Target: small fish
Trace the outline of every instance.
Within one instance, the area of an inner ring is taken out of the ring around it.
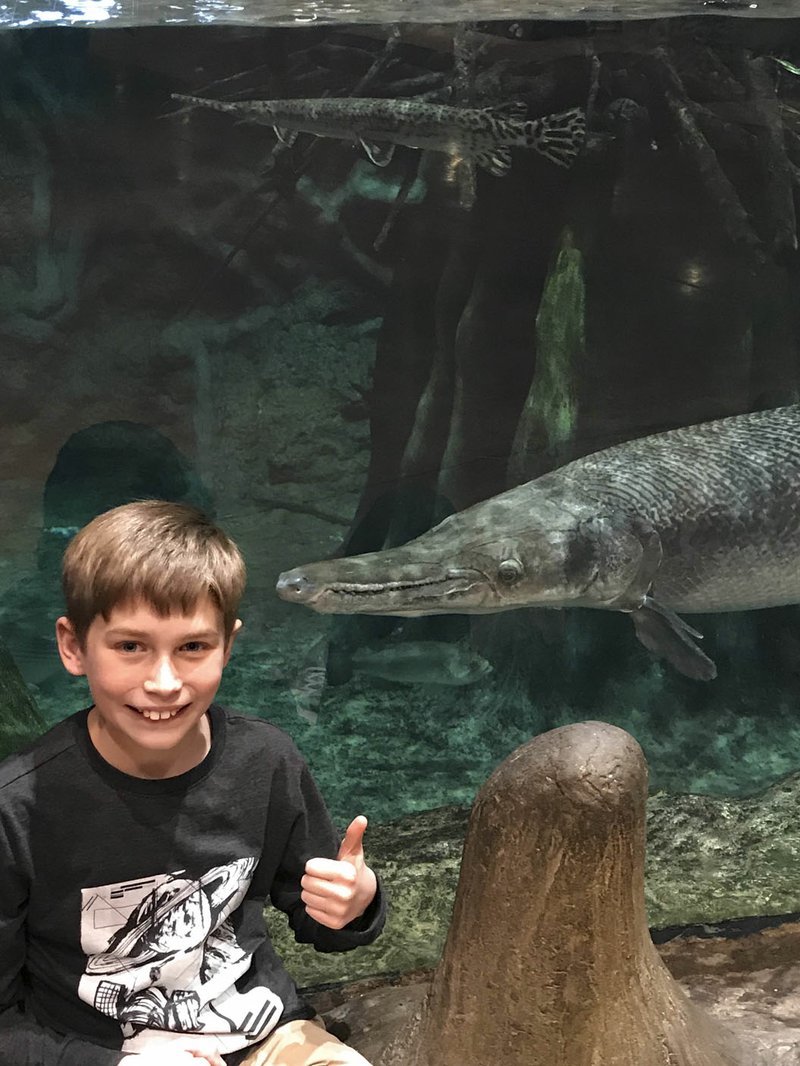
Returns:
[[[464,645],[432,641],[408,641],[374,648],[361,648],[352,655],[353,666],[359,674],[405,684],[422,684],[452,686],[463,686],[472,684],[489,674],[493,668],[489,662]]]
[[[228,113],[243,121],[271,125],[282,143],[291,144],[299,132],[360,143],[370,160],[382,168],[390,163],[396,144],[439,152],[474,162],[495,176],[505,176],[511,165],[511,148],[533,149],[558,166],[568,167],[573,164],[584,141],[586,125],[585,112],[579,107],[534,119],[527,119],[527,106],[520,102],[511,102],[492,107],[474,108],[435,104],[413,99],[336,98],[225,101],[173,93],[171,98],[188,106],[197,106]]]

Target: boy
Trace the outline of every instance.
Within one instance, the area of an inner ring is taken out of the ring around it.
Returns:
[[[322,951],[348,950],[376,939],[386,914],[375,876],[364,861],[362,841],[367,819],[354,818],[341,845],[305,762],[288,736],[269,723],[229,712],[212,703],[241,621],[235,618],[246,575],[236,544],[198,512],[186,506],[151,500],[120,506],[92,520],[69,544],[62,564],[66,614],[57,621],[58,647],[65,669],[88,680],[94,704],[57,725],[26,750],[0,763],[0,1066],[369,1066],[358,1053],[331,1037],[301,998],[270,943],[262,913],[267,898],[287,914],[296,938]]]

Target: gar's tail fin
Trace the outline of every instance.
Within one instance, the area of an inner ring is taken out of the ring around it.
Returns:
[[[534,149],[558,166],[569,167],[574,163],[584,142],[586,133],[586,115],[583,108],[575,107],[564,112],[548,115],[524,123],[527,142],[527,146]]]

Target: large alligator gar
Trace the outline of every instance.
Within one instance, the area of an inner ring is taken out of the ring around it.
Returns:
[[[716,676],[715,664],[696,645],[701,635],[678,616],[677,612],[729,612],[800,602],[800,404],[677,429],[623,443],[585,457],[453,515],[406,545],[363,555],[315,563],[281,574],[276,588],[283,599],[308,605],[319,612],[400,615],[493,612],[522,607],[589,607],[630,613],[640,642],[688,676],[706,680]]]
[[[533,149],[557,165],[567,167],[572,165],[583,143],[585,135],[585,112],[580,108],[528,120],[526,104],[518,102],[483,108],[456,107],[411,99],[333,98],[227,101],[177,94],[171,97],[187,105],[208,108],[227,113],[240,120],[272,126],[280,140],[290,144],[297,132],[360,143],[371,161],[380,167],[389,164],[396,144],[430,150],[470,159],[496,176],[504,176],[511,165],[511,147]]]

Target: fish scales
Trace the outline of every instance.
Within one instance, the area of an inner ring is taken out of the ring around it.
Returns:
[[[658,529],[665,552],[653,592],[666,597],[676,611],[731,611],[800,601],[800,566],[790,564],[800,563],[800,414],[796,406],[709,423],[700,434],[681,428],[611,448],[599,454],[576,460],[562,470],[581,490],[610,502],[623,511],[646,516]],[[730,561],[735,555],[739,567],[749,568],[738,581],[732,576]],[[727,542],[720,551],[719,525],[727,524]],[[763,546],[767,537],[771,548],[766,557]],[[781,455],[780,467],[776,470],[775,455]]]
[[[279,595],[323,612],[410,615],[445,613],[484,613],[524,607],[588,607],[629,613],[641,643],[691,678],[709,680],[717,670],[695,641],[701,636],[676,613],[739,611],[800,602],[800,404],[673,430],[623,443],[584,457],[454,515],[406,546],[296,568],[278,578]]]

